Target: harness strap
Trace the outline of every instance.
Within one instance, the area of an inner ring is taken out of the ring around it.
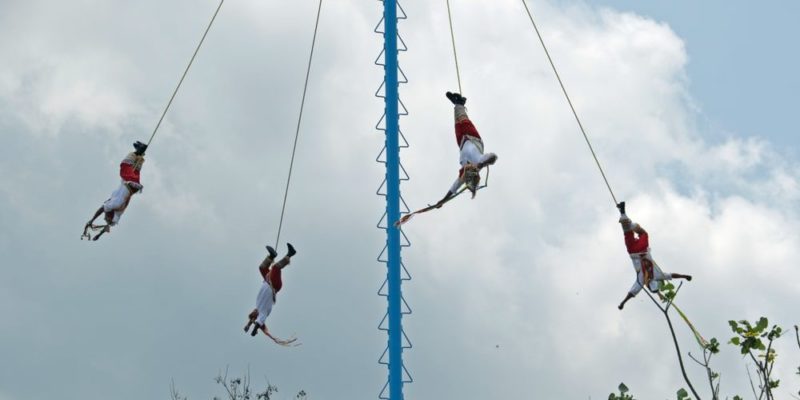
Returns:
[[[468,141],[472,142],[478,149],[482,155],[484,152],[484,145],[481,138],[476,137],[468,134],[464,134],[462,137],[462,141],[460,147],[461,148],[463,148],[464,144]]]

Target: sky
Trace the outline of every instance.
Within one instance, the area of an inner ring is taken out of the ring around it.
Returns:
[[[279,250],[291,241],[299,251],[284,273],[284,286],[268,323],[275,335],[299,337],[302,346],[287,349],[240,331],[258,292],[263,245],[275,243],[317,2],[227,1],[149,150],[142,174],[143,188],[113,231],[94,244],[79,240],[82,226],[118,183],[118,164],[135,140],[147,140],[216,6],[216,1],[0,1],[0,222],[0,400],[67,398],[168,399],[171,381],[190,400],[222,395],[212,380],[221,371],[248,373],[256,385],[276,384],[286,400],[302,389],[313,399],[377,399],[387,371],[377,363],[387,339],[377,328],[386,307],[377,293],[386,271],[376,260],[386,239],[376,225],[383,212],[382,198],[375,195],[385,172],[375,160],[384,142],[375,127],[384,105],[374,97],[383,72],[373,64],[383,43],[372,31],[381,17],[381,3],[344,0],[324,2]],[[439,210],[416,217],[403,229],[413,245],[402,253],[412,278],[402,289],[413,312],[402,321],[414,347],[403,354],[414,383],[405,386],[406,398],[604,398],[624,381],[640,399],[671,399],[683,383],[664,318],[642,293],[621,312],[615,308],[634,280],[613,204],[520,3],[512,0],[452,2],[462,82],[469,112],[489,151],[499,154],[488,188],[471,201],[464,195]],[[795,261],[800,255],[800,154],[792,117],[797,107],[796,3],[790,2],[648,2],[612,1],[536,1],[529,3],[617,198],[627,200],[629,215],[650,232],[653,255],[665,271],[693,274],[694,280],[682,288],[677,302],[704,336],[724,342],[712,365],[722,374],[722,397],[749,393],[745,360],[727,342],[732,335],[726,321],[765,317],[793,332],[800,279]],[[441,198],[459,169],[452,134],[452,107],[443,94],[457,86],[444,2],[405,2],[400,31],[410,50],[399,57],[409,81],[399,92],[410,113],[400,123],[410,147],[400,154],[411,180],[403,183],[402,194],[412,209]],[[798,391],[800,351],[789,334],[778,341],[779,399]],[[678,321],[675,328],[684,353],[699,352],[688,329]],[[686,365],[696,388],[709,397],[702,368]]]

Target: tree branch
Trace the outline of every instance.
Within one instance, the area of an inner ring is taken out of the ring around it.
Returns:
[[[698,360],[693,356],[692,356],[691,352],[687,352],[688,356],[699,365],[705,367],[706,367],[706,365]]]
[[[718,400],[719,384],[717,386],[715,390],[713,379],[714,381],[713,372],[710,367],[710,362],[712,354],[707,348],[703,349],[704,362],[703,366],[705,367],[707,374],[712,395],[712,400]]]
[[[653,302],[659,309],[662,313],[665,313],[666,311],[653,296],[649,293],[649,289],[644,287],[643,286],[643,290]]]
[[[772,350],[773,339],[769,339],[769,343],[768,345],[764,363],[764,371],[766,387],[767,399],[772,400],[774,399],[771,388],[770,382],[770,378],[774,365],[774,358],[770,362],[770,357]]]
[[[663,313],[667,321],[676,351],[681,371],[685,381],[694,395],[697,400],[701,400],[700,396],[699,396],[688,377],[686,372],[681,354],[680,348],[675,334],[673,326],[667,312],[665,310]]]
[[[676,351],[681,371],[684,379],[690,389],[697,400],[702,400],[693,386],[687,375],[681,354],[680,348],[677,340],[671,320],[668,314],[669,308],[668,310],[669,305],[665,308],[661,306],[658,302],[649,292],[649,288],[645,288],[643,290],[663,314],[667,321]]]
[[[704,362],[701,362],[694,357],[690,352],[687,353],[689,357],[699,365],[706,369],[708,379],[711,390],[713,400],[717,400],[717,394],[718,390],[715,390],[713,379],[713,371],[709,368],[710,358],[709,353],[707,349],[705,349],[703,354],[704,358]]]
[[[174,383],[174,379],[171,379],[170,390],[170,399],[173,400],[186,400],[187,398],[185,397],[181,398],[180,394],[176,388]]]
[[[749,351],[748,353],[756,366],[758,370],[759,374],[757,374],[759,381],[759,386],[761,390],[757,399],[760,400],[764,395],[766,391],[766,387],[767,383],[763,380],[765,377],[763,373],[763,367],[762,363],[758,361],[758,360],[752,352],[753,351]]]
[[[677,296],[683,284],[683,282],[680,282],[678,287],[677,288],[674,293],[674,296],[668,302],[668,303],[665,308],[665,312],[669,310],[670,306],[671,307],[674,300]]]

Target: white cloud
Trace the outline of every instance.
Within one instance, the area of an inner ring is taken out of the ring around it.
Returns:
[[[8,107],[1,122],[9,143],[1,150],[3,218],[10,262],[30,268],[0,268],[2,292],[35,318],[44,302],[65,325],[63,339],[42,345],[53,356],[48,366],[15,351],[10,359],[26,361],[13,378],[29,381],[62,373],[74,357],[110,370],[111,389],[136,399],[166,392],[171,375],[193,399],[207,396],[208,377],[226,363],[235,368],[248,364],[280,385],[304,387],[319,398],[371,397],[381,387],[384,370],[372,362],[380,355],[383,338],[375,329],[384,306],[374,292],[380,284],[381,266],[373,261],[384,240],[374,226],[382,211],[381,199],[373,195],[384,173],[373,160],[384,141],[373,127],[383,106],[371,96],[379,85],[382,70],[372,65],[381,38],[370,33],[379,5],[348,2],[325,3],[283,234],[302,250],[287,277],[285,296],[271,318],[278,332],[297,330],[306,345],[288,352],[240,337],[238,325],[250,304],[260,247],[275,237],[311,31],[312,6],[291,11],[286,21],[273,15],[285,7],[261,2],[227,3],[148,156],[143,175],[145,188],[114,233],[94,247],[75,247],[78,227],[115,184],[117,163],[133,139],[144,139],[185,61],[184,48],[208,17],[206,9],[183,13],[187,1],[148,19],[150,2],[124,10],[147,24],[133,26],[108,6],[86,21],[114,20],[122,32],[100,40],[103,24],[64,33],[77,50],[47,44],[57,33],[37,23],[27,27],[33,37],[18,46],[0,40],[2,54],[20,54],[25,61],[0,67],[0,100]],[[406,353],[407,366],[417,381],[406,388],[424,398],[529,398],[533,386],[543,398],[602,398],[624,380],[640,398],[662,398],[683,386],[663,321],[643,293],[621,312],[615,308],[634,278],[609,196],[518,2],[461,3],[454,10],[463,80],[470,113],[490,150],[499,154],[488,188],[471,201],[466,195],[409,223],[405,230],[414,245],[403,256],[414,279],[405,284],[406,298],[415,312],[404,321],[415,348]],[[727,319],[768,317],[789,328],[798,286],[800,168],[765,139],[734,132],[720,142],[707,139],[700,107],[691,100],[685,43],[667,25],[633,14],[580,6],[563,9],[537,4],[542,31],[617,195],[629,202],[630,215],[650,230],[654,255],[665,270],[694,274],[696,279],[682,288],[679,303],[705,335],[727,341]],[[411,147],[401,154],[412,180],[402,185],[404,197],[412,208],[440,199],[457,172],[457,152],[452,135],[452,110],[442,94],[456,86],[445,9],[431,2],[406,5],[411,18],[400,25],[410,52],[401,54],[401,65],[411,81],[400,90],[411,114],[400,122]],[[726,344],[719,360],[725,391],[745,393],[741,359]],[[0,352],[31,346],[18,331],[0,331]],[[798,352],[783,341],[780,376],[789,383]],[[95,385],[65,379],[57,385],[64,394],[94,393]],[[106,319],[126,327],[112,335],[96,327]],[[675,320],[685,350],[693,346],[688,330]],[[137,379],[122,379],[120,371],[141,371]],[[0,375],[0,388],[9,393],[14,387]],[[120,362],[104,362],[110,352],[119,353]],[[703,372],[689,367],[699,387]]]

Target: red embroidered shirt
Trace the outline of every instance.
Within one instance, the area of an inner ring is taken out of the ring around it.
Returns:
[[[633,235],[635,234],[631,231],[624,233],[625,242],[627,250],[629,254],[641,253],[646,252],[649,246],[649,239],[647,233],[643,233],[639,235],[638,239]]]

